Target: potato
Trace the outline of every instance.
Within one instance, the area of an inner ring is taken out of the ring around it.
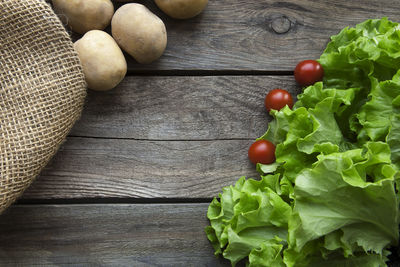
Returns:
[[[78,33],[83,34],[91,30],[102,30],[109,25],[111,20],[114,13],[114,6],[110,0],[52,0],[55,11],[62,19],[64,15],[66,18],[66,23],[70,26],[72,30]]]
[[[167,35],[165,26],[162,20],[155,15],[142,4],[133,3],[124,5],[117,10],[114,15],[111,22],[112,28],[112,35],[121,48],[132,56],[138,62],[142,64],[149,64],[162,56],[167,44]]]
[[[127,71],[127,64],[124,56],[118,45],[110,35],[105,32],[98,30],[93,30],[88,32],[80,39],[74,43],[74,47],[78,54],[82,65],[85,78],[89,88],[98,91],[105,91],[113,88],[121,82],[125,76]]]
[[[206,6],[209,0],[155,0],[155,2],[160,9],[169,16],[173,18],[180,19],[188,19],[196,16],[202,12]]]

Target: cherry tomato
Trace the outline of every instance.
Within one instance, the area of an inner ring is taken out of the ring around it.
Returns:
[[[314,60],[304,60],[297,64],[297,65],[294,71],[295,80],[302,86],[308,86],[314,84],[315,82],[322,81],[324,73],[323,66],[322,68],[321,64]]]
[[[266,108],[269,112],[272,109],[279,110],[286,106],[287,104],[291,109],[293,106],[293,99],[290,93],[285,90],[281,89],[273,89],[267,94],[264,102]]]
[[[248,156],[251,162],[255,164],[260,163],[265,164],[269,164],[274,162],[275,160],[275,148],[274,144],[266,140],[258,140],[251,145],[248,151]]]

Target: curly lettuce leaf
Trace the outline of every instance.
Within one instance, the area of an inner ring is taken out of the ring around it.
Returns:
[[[249,255],[249,266],[268,267],[272,266],[277,267],[284,267],[286,266],[283,261],[282,253],[284,246],[279,239],[272,239],[260,244],[259,247],[252,250]]]
[[[271,189],[269,180],[276,178],[272,175],[269,175],[258,181],[252,179],[246,180],[242,177],[234,186],[224,188],[219,201],[215,198],[209,207],[207,215],[212,225],[206,229],[207,237],[212,242],[217,254],[223,253],[224,258],[231,260],[232,266],[249,255],[253,249],[259,249],[261,244],[279,238],[284,241],[287,235],[288,221],[292,210],[289,204],[283,200],[280,196]]]
[[[390,157],[390,149],[386,143],[367,143],[363,149],[352,150],[342,153],[335,153],[328,155],[321,155],[312,169],[306,169],[300,173],[296,180],[296,185],[294,189],[295,203],[293,211],[299,218],[289,221],[295,225],[289,225],[289,236],[290,246],[300,251],[307,242],[317,239],[339,229],[343,232],[342,240],[347,246],[358,245],[366,251],[381,254],[385,246],[397,244],[398,240],[398,203],[394,186],[394,176],[396,172],[391,164]]]
[[[324,84],[326,88],[345,88],[360,87],[367,91],[370,89],[370,77],[374,77],[380,81],[386,80],[390,80],[400,67],[400,41],[399,24],[388,20],[386,17],[381,19],[369,20],[357,25],[355,28],[344,28],[338,35],[331,37],[331,41],[320,58],[319,61],[324,68],[325,73],[324,78]]]
[[[375,79],[373,79],[371,91],[369,95],[370,100],[363,106],[357,116],[361,125],[363,126],[363,130],[370,140],[377,141],[384,141],[391,127],[392,115],[395,114],[400,114],[400,108],[392,104],[395,98],[400,95],[400,71],[393,78],[393,80],[390,80],[379,82]]]
[[[386,141],[390,147],[391,151],[391,158],[393,162],[397,167],[397,169],[400,169],[400,114],[396,114],[391,116],[391,124],[389,130],[389,132],[387,136]]]
[[[219,200],[213,199],[207,214],[211,224],[206,230],[207,235],[214,247],[217,255],[221,254],[234,265],[245,258],[250,266],[385,266],[388,254],[387,247],[398,244],[400,172],[400,25],[385,18],[379,20],[368,20],[352,28],[346,28],[333,37],[319,60],[325,71],[324,80],[305,89],[292,110],[287,107],[270,113],[274,118],[267,131],[260,139],[266,139],[276,144],[276,163],[269,165],[257,164],[257,171],[262,175],[259,181],[242,177],[234,186],[224,188]]]

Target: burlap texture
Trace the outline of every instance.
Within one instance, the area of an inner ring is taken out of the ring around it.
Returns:
[[[61,23],[48,4],[43,0],[0,0],[0,213],[18,198],[45,166],[57,150],[80,115],[86,93],[86,85],[78,57],[73,48],[72,41]]]

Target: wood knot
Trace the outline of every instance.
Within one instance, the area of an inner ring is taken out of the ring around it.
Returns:
[[[273,19],[271,23],[271,27],[274,32],[278,34],[282,34],[286,33],[290,30],[292,26],[292,22],[285,16],[283,15],[279,17]]]

